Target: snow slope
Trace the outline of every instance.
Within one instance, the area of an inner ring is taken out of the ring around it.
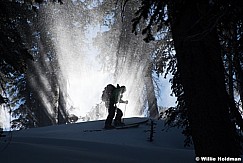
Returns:
[[[184,148],[183,144],[184,138],[179,129],[172,129],[167,132],[163,131],[163,121],[156,121],[157,125],[155,126],[154,141],[148,142],[149,132],[145,132],[150,129],[149,123],[143,124],[136,128],[107,130],[97,131],[91,131],[103,128],[104,122],[103,120],[100,121],[96,121],[71,124],[38,128],[12,132],[12,140],[8,141],[11,134],[7,133],[7,138],[1,138],[0,149],[0,159],[1,163],[12,163],[16,162],[27,163],[153,163],[194,162],[194,150],[189,148]],[[142,121],[146,118],[140,118],[129,118],[125,119],[125,123],[129,123]]]

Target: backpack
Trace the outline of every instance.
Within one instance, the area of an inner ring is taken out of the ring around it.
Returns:
[[[114,85],[110,84],[108,84],[104,89],[102,93],[102,94],[101,98],[103,102],[108,102],[112,93],[116,88]]]

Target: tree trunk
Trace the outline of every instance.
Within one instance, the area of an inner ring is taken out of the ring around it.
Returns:
[[[149,64],[148,69],[145,78],[145,83],[147,95],[148,104],[149,116],[149,117],[154,118],[158,118],[159,116],[157,101],[156,94],[155,96],[155,91],[153,83],[152,70],[152,64],[153,63]]]
[[[237,53],[239,52],[235,53],[235,62],[236,74],[236,78],[239,83],[238,84],[238,88],[239,90],[241,103],[243,103],[243,71],[241,67],[238,55],[240,55]]]
[[[228,66],[228,92],[231,99],[234,100],[234,92],[233,77],[234,77],[233,74],[234,76],[233,69],[233,64],[232,57],[232,53],[230,53],[227,58],[229,59],[227,60]]]
[[[238,82],[238,90],[240,94],[240,98],[242,105],[243,103],[243,70],[241,64],[242,64],[240,60],[240,54],[238,50],[238,47],[234,46],[233,47],[233,55],[234,53],[233,61],[235,69],[235,72],[236,78]],[[237,32],[237,26],[236,26],[233,31],[233,45],[237,45],[237,40],[238,42],[237,37],[238,33]]]
[[[66,83],[65,79],[60,79],[58,80],[63,82],[59,82],[63,84],[59,85],[59,91],[58,106],[58,112],[57,116],[58,124],[63,124],[68,123],[68,119],[67,106],[66,102],[67,98],[67,94]]]
[[[217,34],[216,29],[209,25],[209,21],[212,15],[205,15],[209,13],[208,2],[188,1],[178,1],[169,6],[172,22],[171,26],[178,64],[178,71],[180,72],[185,95],[185,101],[188,109],[189,123],[191,127],[192,135],[195,151],[197,156],[230,156],[239,157],[239,148],[238,143],[236,140],[236,131],[235,126],[230,122],[227,94],[225,84],[224,69],[220,51],[220,47]]]

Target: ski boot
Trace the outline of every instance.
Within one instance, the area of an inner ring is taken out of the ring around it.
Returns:
[[[120,121],[114,121],[114,126],[125,126],[125,123],[124,123]]]
[[[105,125],[104,129],[113,129],[116,128],[112,125]]]

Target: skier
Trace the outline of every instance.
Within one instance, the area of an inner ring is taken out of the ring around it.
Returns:
[[[126,101],[122,100],[123,93],[126,91],[126,87],[125,86],[121,86],[121,88],[118,83],[117,86],[110,94],[108,100],[108,105],[106,105],[108,108],[108,114],[107,118],[105,122],[105,129],[111,129],[115,127],[112,124],[112,122],[115,115],[114,123],[115,126],[121,126],[125,124],[121,121],[123,115],[122,111],[115,105],[118,103],[123,103],[128,104],[128,103],[127,99]],[[115,112],[116,113],[116,117],[115,114]]]

